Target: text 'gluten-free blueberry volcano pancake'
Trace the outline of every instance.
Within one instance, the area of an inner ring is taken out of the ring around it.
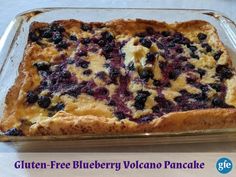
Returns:
[[[136,20],[116,20],[104,23],[87,23],[75,20],[66,20],[56,21],[50,24],[38,22],[34,22],[31,26],[23,60],[19,68],[19,75],[14,85],[10,90],[6,98],[6,105],[3,118],[1,122],[1,130],[7,135],[55,135],[78,134],[111,134],[147,132],[181,131],[225,128],[236,127],[236,76],[228,52],[221,42],[214,27],[205,21],[192,21],[170,24],[155,21],[138,19]]]

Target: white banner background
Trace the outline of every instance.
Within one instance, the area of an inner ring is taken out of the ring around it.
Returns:
[[[159,176],[164,177],[168,176],[175,177],[173,176],[180,177],[190,176],[193,177],[215,177],[219,176],[236,177],[236,153],[0,153],[0,177],[39,177],[43,176],[48,177],[67,177],[65,176],[74,177],[78,177],[82,176],[91,177],[110,177],[115,176],[136,177],[140,177],[147,176],[145,177]],[[133,161],[139,160],[141,162],[162,162],[166,161],[177,162],[191,162],[195,160],[205,163],[205,169],[163,169],[165,168],[157,169],[127,169],[129,170],[123,168],[119,171],[115,171],[115,169],[52,169],[16,169],[14,166],[15,162],[19,160],[23,160],[26,162],[45,162],[49,163],[54,160],[60,162],[71,162],[74,160],[82,160],[88,162],[92,162],[96,160],[103,162],[123,162],[124,160]],[[218,172],[216,168],[216,164],[217,160],[222,157],[227,157],[231,160],[233,164],[233,168],[231,172],[227,174],[222,174]]]

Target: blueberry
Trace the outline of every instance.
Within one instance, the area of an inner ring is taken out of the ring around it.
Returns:
[[[98,42],[98,45],[101,47],[105,46],[106,42],[104,40],[100,39]]]
[[[116,106],[116,102],[114,100],[110,100],[108,103],[109,106]]]
[[[87,51],[83,50],[79,50],[76,54],[76,55],[81,56],[87,56]]]
[[[85,69],[88,68],[89,64],[91,63],[89,62],[84,60],[80,60],[78,64],[79,66]]]
[[[170,108],[172,105],[171,101],[170,101],[166,99],[165,98],[164,96],[160,95],[158,97],[157,95],[154,99],[158,104],[161,108]]]
[[[217,83],[213,83],[209,85],[218,92],[220,92],[222,88],[221,84]]]
[[[199,68],[198,67],[197,71],[200,75],[200,77],[204,76],[206,74],[206,70]]]
[[[51,65],[47,62],[41,61],[43,62],[40,62],[34,63],[34,65],[37,69],[39,71],[45,71],[49,70],[50,66]]]
[[[39,40],[41,38],[37,35],[36,34],[35,32],[30,32],[29,35],[29,39],[33,42],[35,42]]]
[[[105,31],[107,32],[102,32],[101,34],[104,39],[110,42],[114,39],[113,35],[109,32]]]
[[[76,85],[72,85],[71,87],[64,92],[64,94],[67,94],[74,97],[76,97],[81,93],[80,89],[81,90],[80,86]]]
[[[171,36],[169,35],[172,34],[168,31],[162,31],[161,34],[165,37]]]
[[[143,45],[145,47],[150,48],[152,44],[152,43],[149,39],[141,38],[140,41],[141,45]]]
[[[71,73],[68,71],[62,71],[60,75],[61,77],[65,79],[69,79],[71,77]]]
[[[161,43],[157,41],[156,43],[159,49],[164,49],[164,45]]]
[[[62,33],[63,32],[65,32],[65,28],[63,26],[59,25],[57,28],[58,31]]]
[[[174,98],[174,101],[178,103],[180,103],[184,100],[182,96],[178,96]]]
[[[56,31],[58,31],[58,24],[54,23],[53,22],[50,26],[50,29],[55,32]]]
[[[106,68],[109,68],[110,66],[110,64],[109,63],[105,63],[103,66]]]
[[[91,42],[92,42],[96,44],[100,41],[99,40],[97,37],[91,37]]]
[[[82,25],[81,23],[81,29],[84,31],[88,31],[92,30],[92,27],[88,24],[83,23]]]
[[[88,68],[88,66],[89,62],[83,62],[79,65],[83,68]]]
[[[62,33],[63,32],[65,31],[64,27],[56,23],[52,23],[54,24],[51,24],[51,30]]]
[[[166,80],[166,82],[165,80],[162,84],[163,87],[170,87],[171,86],[170,82]]]
[[[43,80],[40,82],[40,86],[43,88],[45,88],[49,85],[47,80]]]
[[[83,44],[88,44],[92,41],[88,38],[83,38],[79,41]]]
[[[155,113],[159,113],[160,112],[160,108],[157,104],[156,106],[152,107],[152,111]]]
[[[183,51],[183,49],[181,48],[177,48],[176,51],[178,53],[182,53]]]
[[[64,41],[59,42],[56,46],[57,48],[61,48],[66,49],[68,48],[68,43],[67,45],[66,41],[62,40]]]
[[[127,118],[126,117],[124,113],[120,111],[118,112],[116,112],[114,113],[116,117],[120,120]]]
[[[113,51],[113,47],[109,44],[106,44],[103,48],[104,51],[108,53]]]
[[[39,71],[39,75],[45,78],[46,76],[47,78],[50,72],[46,71]]]
[[[96,93],[100,94],[98,95],[104,95],[102,96],[107,95],[109,94],[109,93],[108,89],[104,87],[101,87],[96,89]]]
[[[202,91],[202,92],[206,92],[210,90],[209,89],[208,85],[201,85],[200,88]]]
[[[145,104],[141,102],[135,101],[134,106],[137,110],[143,110],[145,106]]]
[[[40,96],[38,100],[38,104],[41,108],[45,108],[49,107],[50,103],[51,105],[51,99],[49,97],[45,96],[41,96],[41,98]]]
[[[199,59],[199,56],[194,53],[191,53],[190,55],[192,58]]]
[[[199,94],[194,94],[193,97],[195,99],[198,101],[203,101],[208,99],[208,97],[206,93],[204,92],[203,92]]]
[[[181,72],[177,69],[175,69],[168,74],[169,79],[176,80],[180,73]]]
[[[54,44],[57,44],[62,41],[62,36],[59,32],[55,32],[52,37],[52,42],[53,40]]]
[[[96,77],[97,77],[102,80],[104,81],[105,80],[107,75],[104,71],[99,71],[101,72],[96,73]]]
[[[223,53],[222,51],[218,51],[213,55],[215,56],[213,56],[216,61],[218,61]]]
[[[212,47],[207,43],[203,43],[201,46],[206,49],[206,52],[211,52],[212,51]]]
[[[128,97],[132,95],[132,93],[126,89],[126,90],[123,91],[123,95],[126,97]]]
[[[138,123],[146,123],[151,121],[155,118],[154,117],[153,115],[144,115],[146,116],[139,117],[137,120]]]
[[[110,68],[109,75],[110,76],[112,80],[116,78],[120,75],[120,73],[119,69],[115,68]]]
[[[136,96],[135,100],[139,98],[146,98],[151,95],[149,92],[149,91],[138,90],[137,92],[137,96]]]
[[[16,128],[12,128],[8,130],[4,133],[4,135],[9,136],[23,136],[23,132],[20,130]]]
[[[30,90],[27,94],[26,98],[28,103],[32,104],[36,102],[37,102],[38,98],[38,96],[35,92],[31,91]]]
[[[67,64],[74,64],[75,62],[75,60],[71,58],[68,58],[67,60]]]
[[[183,89],[179,91],[180,94],[184,96],[188,96],[189,95],[189,91],[188,93],[186,89]]]
[[[195,67],[193,64],[189,63],[188,63],[184,66],[188,69],[194,69]]]
[[[90,75],[92,72],[92,70],[90,69],[88,69],[84,71],[83,74],[86,75]]]
[[[154,76],[152,71],[149,69],[146,69],[142,70],[139,74],[140,78],[146,80],[144,81],[148,81],[150,78],[154,78],[152,77]]]
[[[173,42],[171,42],[167,44],[168,49],[169,48],[171,48],[175,47],[175,43]]]
[[[207,37],[207,35],[203,33],[199,33],[197,36],[200,41],[202,41],[206,39]]]
[[[182,34],[178,33],[175,33],[173,37],[174,37],[172,41],[172,42],[177,43],[181,43],[181,42],[183,38]]]
[[[187,61],[187,57],[183,56],[179,56],[178,59],[178,60],[183,61]]]
[[[156,86],[160,86],[161,85],[161,81],[159,80],[153,80],[153,85]]]
[[[131,71],[134,71],[135,69],[134,62],[130,62],[128,65],[128,69]]]
[[[51,38],[53,34],[51,30],[49,29],[48,29],[42,33],[42,37],[45,38]]]
[[[147,53],[146,58],[147,58],[146,62],[149,63],[153,63],[155,59],[155,54],[153,53],[149,53],[151,52]]]
[[[192,84],[196,81],[196,77],[190,77],[192,76],[188,77],[187,76],[186,80],[188,84]]]
[[[194,53],[196,50],[197,52],[197,48],[198,47],[194,46],[191,45],[187,47]]]
[[[220,97],[216,97],[212,99],[212,105],[215,107],[223,107],[224,105],[224,103],[223,99],[219,98]]]
[[[218,65],[216,68],[216,69],[217,76],[218,74],[221,80],[227,79],[230,79],[233,75],[232,70],[226,65]]]
[[[77,37],[75,35],[71,35],[70,38],[70,40],[75,41],[77,41]]]
[[[93,96],[94,95],[94,91],[90,88],[88,88],[86,92],[87,94]]]
[[[188,38],[183,37],[181,41],[178,43],[185,45],[190,45],[191,42],[190,41]]]
[[[161,70],[165,70],[166,66],[167,66],[167,62],[165,61],[159,61],[159,66]]]
[[[62,103],[57,103],[55,107],[55,110],[58,111],[63,110],[65,108],[65,104],[61,102]]]
[[[54,106],[51,107],[47,110],[54,111],[59,111],[64,109],[65,108],[65,104],[61,102],[59,103],[58,103]]]
[[[136,95],[135,100],[134,106],[137,110],[141,110],[144,109],[146,100],[147,100],[147,97],[151,95],[148,91],[139,90],[137,93],[137,97]]]

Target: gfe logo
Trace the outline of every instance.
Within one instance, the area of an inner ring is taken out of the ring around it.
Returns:
[[[221,158],[217,161],[216,166],[217,169],[220,173],[225,174],[229,173],[232,169],[233,167],[232,161],[229,159],[225,157],[224,157],[222,158]]]

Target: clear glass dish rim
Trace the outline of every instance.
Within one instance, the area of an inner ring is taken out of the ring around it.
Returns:
[[[95,9],[100,10],[148,10],[167,11],[187,11],[200,12],[206,15],[208,15],[204,12],[213,13],[211,14],[207,14],[216,18],[217,20],[219,17],[219,16],[224,18],[228,20],[228,22],[233,23],[235,26],[236,28],[236,23],[231,19],[223,13],[215,10],[209,9],[201,9],[195,8],[197,9],[185,8],[124,8],[120,7],[116,8],[110,7],[112,8],[100,7],[44,7],[42,8],[36,8],[27,10],[20,13],[15,16],[14,20],[18,17],[24,16],[30,13],[37,12],[43,13],[55,10],[61,10],[65,9],[72,10],[97,10]]]
[[[166,138],[172,138],[167,140],[167,144],[171,143],[170,144],[183,143],[183,141],[176,139],[173,141],[173,138],[181,138],[189,139],[185,143],[203,142],[201,138],[201,137],[205,136],[204,137],[207,142],[217,142],[217,137],[221,138],[229,135],[233,136],[231,141],[236,141],[236,128],[228,128],[226,129],[219,129],[199,130],[195,130],[180,132],[161,132],[143,133],[121,134],[98,134],[100,135],[92,134],[87,134],[65,135],[58,135],[36,136],[8,136],[0,135],[0,142],[18,142],[39,141],[61,141],[82,140],[108,140],[125,139],[129,138],[130,139],[137,139],[146,138],[144,139],[153,138],[160,138],[159,141],[163,140]],[[210,137],[205,137],[208,136],[214,136],[213,139]],[[197,137],[197,139],[190,139],[188,138],[195,138],[193,137]],[[227,142],[230,139],[226,139]]]
[[[137,138],[153,138],[157,137],[161,138],[186,137],[205,136],[218,135],[222,136],[231,134],[236,136],[236,128],[228,128],[224,129],[218,129],[200,130],[196,130],[180,132],[163,132],[143,133],[121,134],[99,134],[101,135],[90,134],[82,135],[84,134],[72,135],[67,135],[35,136],[6,136],[0,133],[0,142],[13,142],[42,141],[46,141],[51,140],[49,141],[76,140],[90,140],[113,139]],[[231,23],[236,29],[236,23],[228,17],[222,13],[214,10],[206,9],[195,9],[173,8],[111,8],[77,7],[45,7],[43,8],[37,8],[28,10],[20,13],[15,16],[9,23],[15,23],[18,18],[22,18],[27,17],[27,22],[32,17],[42,13],[48,12],[56,10],[138,10],[143,11],[141,10],[171,11],[189,11],[196,12],[214,17],[216,20],[220,20],[222,17],[227,23]],[[5,61],[0,68],[0,75],[1,71],[4,67]],[[4,37],[5,33],[9,27],[9,25],[3,34]],[[26,16],[32,14],[30,13],[36,13],[32,16]],[[6,43],[2,40],[0,43]],[[5,57],[4,61],[7,59]],[[11,50],[11,48],[8,49]]]

